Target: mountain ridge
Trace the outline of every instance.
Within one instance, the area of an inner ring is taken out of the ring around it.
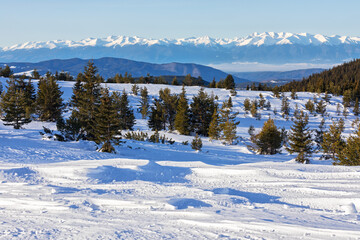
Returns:
[[[103,38],[88,38],[77,41],[67,40],[36,41],[26,42],[22,44],[17,44],[7,47],[0,48],[3,51],[11,51],[23,49],[33,49],[46,48],[50,49],[66,47],[85,47],[89,46],[114,47],[123,47],[129,45],[145,45],[149,46],[156,45],[168,45],[172,44],[179,45],[186,45],[186,44],[211,46],[215,45],[226,46],[246,46],[253,45],[257,46],[266,45],[284,45],[289,44],[312,45],[316,45],[325,44],[329,45],[352,44],[360,44],[360,37],[355,37],[335,35],[328,36],[320,34],[298,33],[281,32],[279,33],[271,32],[255,33],[252,34],[245,37],[225,38],[212,38],[208,36],[193,37],[172,39],[166,38],[157,39],[149,38],[144,38],[135,36],[131,37],[127,36],[110,36]]]
[[[136,61],[159,63],[177,62],[184,63],[192,62],[203,65],[242,62],[249,62],[279,64],[294,63],[325,63],[330,64],[339,63],[360,57],[360,37],[351,37],[335,35],[329,37],[324,35],[303,33],[298,34],[266,32],[261,34],[256,33],[242,38],[221,38],[199,37],[172,39],[149,39],[136,37],[112,36],[105,38],[90,38],[78,41],[60,40],[41,42],[29,42],[0,49],[0,62],[36,62],[54,59],[68,59],[72,58],[91,59],[96,59],[104,57],[124,58]]]
[[[54,59],[35,63],[23,62],[0,63],[0,65],[9,65],[15,73],[24,73],[36,69],[42,75],[49,71],[53,73],[57,71],[64,71],[69,73],[74,76],[83,71],[88,61],[92,60],[98,69],[98,73],[105,78],[113,77],[116,73],[123,74],[126,72],[130,73],[134,77],[146,76],[148,73],[153,76],[166,76],[164,75],[183,76],[190,74],[194,77],[198,77],[200,76],[209,83],[214,77],[216,80],[225,79],[228,74],[220,70],[210,67],[192,63],[176,63],[176,62],[160,64],[136,61],[120,58],[105,57],[98,59],[82,59],[78,58],[66,59]],[[245,82],[249,80],[235,77],[236,82]]]

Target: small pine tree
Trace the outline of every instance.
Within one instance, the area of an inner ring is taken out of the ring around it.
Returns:
[[[114,139],[116,135],[120,133],[120,124],[118,120],[118,113],[115,107],[114,100],[110,95],[108,88],[102,90],[102,94],[100,98],[100,104],[96,111],[96,115],[94,123],[96,124],[95,133],[96,142],[103,144],[99,151],[102,152],[111,152],[109,153],[115,152],[115,150],[111,143]]]
[[[148,125],[151,130],[156,131],[165,129],[165,115],[163,109],[163,107],[159,99],[154,99],[154,103],[150,108],[150,112],[149,116]]]
[[[221,130],[219,120],[219,115],[217,107],[217,105],[214,110],[214,112],[212,116],[212,119],[210,123],[208,135],[211,141],[212,140],[218,140],[220,137]]]
[[[323,143],[324,132],[325,126],[325,119],[323,118],[318,128],[318,129],[315,130],[315,142],[317,146],[317,149],[320,150]]]
[[[305,105],[306,110],[307,110],[312,114],[315,110],[315,106],[312,100],[309,99]]]
[[[133,84],[131,90],[132,88],[132,91],[133,95],[137,96],[139,91],[139,86],[137,84]]]
[[[324,116],[326,112],[326,104],[324,100],[321,100],[317,103],[316,108],[316,112],[322,116]]]
[[[127,93],[126,93],[124,89],[123,92],[120,97],[120,94],[116,93],[113,94],[115,110],[117,111],[118,117],[117,116],[120,125],[120,129],[123,130],[133,130],[133,126],[135,125],[135,117],[133,111],[130,107]]]
[[[280,98],[280,88],[277,86],[275,86],[272,90],[274,97],[279,98]]]
[[[275,124],[273,119],[270,119],[265,122],[261,131],[253,137],[251,138],[252,142],[256,145],[260,154],[270,154],[270,155],[278,153],[282,145],[282,138],[281,131],[279,131]]]
[[[228,74],[224,81],[224,85],[226,89],[235,89],[235,84],[233,76],[229,74],[229,76]]]
[[[291,154],[294,153],[298,153],[298,155],[295,160],[298,162],[305,163],[309,163],[309,157],[311,156],[312,150],[312,145],[311,132],[307,126],[308,124],[308,115],[301,111],[296,118],[294,122],[293,126],[291,126],[291,130],[288,136],[288,141],[289,145],[287,149]]]
[[[182,92],[179,98],[177,107],[174,125],[176,130],[181,134],[185,135],[189,135],[190,133],[190,122],[189,109],[188,102],[186,98],[186,93],[185,88],[183,85]]]
[[[259,96],[260,100],[259,101],[259,105],[260,109],[264,109],[265,107],[266,100],[260,92]]]
[[[32,78],[35,79],[40,79],[40,75],[38,71],[35,69],[32,71]]]
[[[84,69],[84,73],[82,75],[81,91],[76,92],[77,96],[72,99],[76,99],[77,104],[77,108],[73,112],[81,123],[82,128],[82,132],[84,132],[85,138],[92,141],[95,140],[94,132],[96,127],[94,124],[95,114],[96,110],[100,103],[101,88],[100,84],[101,80],[96,74],[97,73],[97,69],[93,62],[89,61],[87,65]]]
[[[290,113],[290,104],[288,98],[284,95],[283,94],[282,100],[281,109],[283,117],[288,117]]]
[[[353,112],[355,116],[359,116],[360,111],[359,106],[359,100],[357,97],[354,105]]]
[[[213,80],[211,82],[210,81],[209,88],[216,88],[216,82],[214,77]]]
[[[341,152],[345,145],[345,142],[341,135],[344,130],[344,121],[345,120],[342,119],[338,120],[340,121],[334,122],[329,126],[329,130],[324,133],[323,136],[323,144],[322,142],[323,155],[322,157],[326,159],[333,159],[335,163],[336,162],[338,161],[338,157],[340,152]]]
[[[295,100],[296,99],[298,98],[297,94],[294,88],[291,92],[291,99]]]
[[[240,122],[235,122],[235,119],[238,113],[233,113],[232,110],[232,102],[231,97],[226,101],[224,101],[224,102],[221,109],[220,110],[220,116],[219,120],[220,124],[219,123],[220,128],[222,131],[221,138],[225,144],[233,144],[233,142],[237,139],[236,132],[237,126]]]
[[[177,79],[176,75],[173,79],[171,84],[176,86],[180,84],[178,82]]]
[[[25,94],[23,90],[17,88],[14,78],[7,81],[7,92],[2,94],[1,108],[4,114],[2,120],[5,122],[4,125],[10,125],[14,127],[14,129],[20,129],[23,125],[31,122],[31,120],[27,113],[27,106]]]
[[[208,132],[208,130],[214,110],[215,106],[215,97],[213,96],[209,96],[204,90],[204,88],[200,88],[200,89],[197,95],[193,97],[193,102],[190,104],[191,108],[191,126],[192,130],[200,135],[207,136]]]
[[[344,107],[350,107],[351,104],[352,94],[350,89],[346,90],[345,89],[343,96],[343,103]]]
[[[249,112],[251,109],[251,102],[249,98],[247,98],[244,100],[244,104],[243,102],[245,112]]]
[[[198,134],[197,133],[195,137],[192,141],[191,145],[192,149],[196,150],[197,151],[201,151],[202,145],[202,141]]]
[[[252,116],[253,117],[258,118],[259,113],[258,110],[258,105],[257,100],[253,100],[255,101],[252,101],[251,105],[250,112]]]
[[[141,87],[140,93],[141,97],[140,102],[140,112],[142,116],[143,120],[144,119],[147,117],[149,108],[149,100],[148,91],[146,87],[142,88]]]
[[[175,121],[176,113],[178,97],[176,94],[171,94],[171,90],[168,88],[164,88],[166,89],[161,89],[159,92],[159,97],[162,105],[162,109],[164,112],[165,119],[165,123],[167,124],[169,130],[171,131],[175,129],[175,125],[174,127]]]
[[[353,135],[348,138],[344,147],[340,152],[337,161],[333,164],[352,166],[359,166],[360,164],[360,125],[357,130],[354,135]]]
[[[325,94],[323,98],[326,103],[330,103],[331,95],[328,94],[328,92],[325,92]]]
[[[4,69],[1,69],[0,76],[2,76],[6,78],[10,77],[13,73],[13,72],[9,66],[7,64]]]
[[[50,79],[43,79],[39,80],[36,101],[36,109],[38,114],[41,121],[50,121],[54,122],[61,118],[62,112],[64,106],[63,101],[61,97],[63,93],[61,90],[54,77],[50,77]]]

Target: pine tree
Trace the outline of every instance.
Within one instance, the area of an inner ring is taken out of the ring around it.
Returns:
[[[281,108],[282,114],[285,119],[285,117],[287,118],[289,116],[290,112],[290,104],[288,98],[284,95],[283,94]]]
[[[165,117],[165,121],[170,131],[174,130],[175,128],[174,123],[175,125],[175,119],[177,106],[178,96],[175,94],[171,94],[171,92],[169,88],[165,88],[164,91],[162,88],[159,92],[159,97],[163,106],[162,110],[164,111]]]
[[[60,90],[60,88],[56,81],[54,77],[50,77],[50,79],[40,79],[38,85],[38,89],[37,93],[36,104],[37,112],[41,121],[52,121],[54,122],[61,118],[62,112],[64,106],[63,101],[61,97],[63,93]]]
[[[190,74],[187,74],[184,79],[183,81],[183,85],[188,86],[192,86],[193,83],[192,78]]]
[[[197,151],[201,151],[202,145],[202,141],[198,134],[197,133],[191,144],[192,149],[196,150]]]
[[[84,70],[83,77],[83,81],[81,91],[78,93],[79,95],[75,97],[77,102],[77,109],[74,109],[72,114],[75,114],[81,123],[84,134],[86,139],[91,140],[96,140],[94,134],[96,126],[94,125],[95,115],[96,108],[99,106],[100,102],[101,87],[100,84],[101,80],[97,75],[96,77],[97,69],[93,62],[89,61],[87,65]]]
[[[291,99],[295,100],[296,98],[297,100],[297,94],[294,88],[291,92]]]
[[[274,97],[279,98],[280,98],[280,88],[277,86],[275,86],[272,90]]]
[[[197,133],[200,135],[207,136],[208,132],[208,130],[214,110],[215,107],[214,96],[209,96],[206,92],[205,94],[204,88],[200,88],[200,89],[197,95],[193,97],[193,102],[190,104],[191,108],[191,117],[192,129]]]
[[[250,112],[251,113],[252,117],[258,118],[259,113],[258,110],[258,104],[257,100],[253,100],[255,101],[252,101],[251,105]]]
[[[100,104],[96,110],[95,119],[94,123],[96,124],[95,133],[96,142],[103,144],[99,151],[102,152],[115,152],[115,150],[111,143],[114,140],[115,136],[119,134],[121,128],[120,123],[118,119],[118,113],[115,107],[114,99],[110,96],[108,88],[102,90],[102,94],[100,98]]]
[[[353,112],[355,116],[359,116],[360,111],[359,106],[359,100],[357,97],[354,105]]]
[[[217,105],[214,110],[214,112],[212,116],[212,119],[210,123],[208,135],[211,141],[212,140],[218,140],[220,137],[221,130],[220,126],[220,122],[218,110],[218,109]]]
[[[294,122],[293,126],[291,126],[291,130],[288,136],[288,141],[289,145],[287,149],[291,154],[294,153],[298,153],[298,155],[295,160],[298,162],[305,163],[309,163],[309,157],[311,156],[312,150],[312,145],[311,132],[307,126],[308,124],[308,115],[301,111],[296,118]]]
[[[307,110],[312,114],[315,110],[315,106],[312,100],[309,99],[305,105],[306,110]]]
[[[316,112],[322,116],[324,116],[326,112],[326,104],[324,100],[321,100],[317,103],[316,108]]]
[[[178,82],[177,79],[176,75],[173,79],[171,84],[176,86],[180,84]]]
[[[132,109],[130,108],[127,94],[124,89],[123,92],[121,96],[117,93],[113,94],[115,109],[117,111],[119,124],[120,124],[120,129],[123,130],[133,130],[133,126],[135,125],[135,117]]]
[[[77,76],[76,81],[73,87],[73,93],[71,97],[70,104],[73,107],[78,108],[79,106],[79,99],[80,99],[82,95],[84,90],[82,86],[82,82],[84,82],[83,74],[81,73],[80,72]]]
[[[344,91],[343,99],[343,103],[344,107],[347,106],[345,107],[350,107],[352,97],[351,90],[349,89]]]
[[[333,159],[336,163],[338,160],[338,156],[340,152],[341,152],[345,145],[345,142],[341,135],[344,129],[344,121],[345,120],[341,119],[339,121],[335,122],[334,122],[329,126],[329,130],[324,133],[323,136],[323,142],[321,146],[322,146],[323,152],[323,158],[328,159]]]
[[[232,110],[232,101],[230,96],[228,100],[229,101],[224,101],[224,102],[221,109],[220,110],[220,116],[219,120],[220,124],[219,123],[221,131],[222,129],[221,140],[226,144],[233,144],[237,137],[236,134],[236,129],[239,122],[235,122],[235,119],[238,113],[233,113]]]
[[[270,118],[270,119],[265,122],[261,131],[253,137],[251,139],[253,142],[257,147],[260,154],[268,154],[272,155],[278,153],[282,145],[282,138],[281,131],[279,131],[275,124],[273,119]]]
[[[2,76],[6,78],[10,77],[13,73],[13,72],[9,66],[7,64],[4,69],[1,69],[0,76]]]
[[[25,81],[25,76],[23,76],[16,80],[15,79],[15,83],[16,89],[17,89],[23,92],[24,96],[25,108],[27,116],[27,118],[31,118],[31,116],[35,111],[35,99],[36,101],[35,89],[32,83],[31,79],[26,82]]]
[[[216,88],[216,82],[214,77],[213,80],[211,82],[210,81],[209,88]]]
[[[323,118],[318,128],[318,129],[315,130],[316,133],[315,138],[315,142],[317,146],[317,149],[320,150],[323,143],[324,132],[325,126],[325,119]]]
[[[159,99],[154,99],[154,104],[150,107],[150,111],[148,123],[149,128],[153,131],[157,131],[165,129],[165,115],[163,109],[163,107]]]
[[[84,138],[82,130],[81,122],[80,121],[75,114],[72,114],[66,121],[62,118],[60,118],[58,119],[56,124],[57,128],[62,134],[64,138],[64,139],[72,141],[79,141],[79,140]]]
[[[235,89],[235,84],[233,76],[229,74],[225,79],[224,82],[225,89]]]
[[[325,92],[325,94],[323,98],[326,103],[330,103],[331,96],[327,93],[329,92]]]
[[[40,79],[40,75],[38,71],[35,69],[32,71],[32,78],[36,79]]]
[[[182,92],[179,97],[176,114],[174,124],[175,129],[181,134],[185,135],[189,135],[190,133],[190,122],[189,109],[188,102],[186,98],[186,92],[184,87],[183,85]]]
[[[133,84],[132,87],[132,91],[133,95],[137,96],[139,91],[139,88],[137,84]]]
[[[140,102],[140,111],[143,119],[145,119],[147,117],[149,108],[149,100],[148,91],[146,87],[142,88],[141,87],[140,93],[141,97]]]
[[[360,126],[358,126],[358,128],[354,135],[352,135],[348,138],[344,147],[339,153],[338,158],[334,164],[352,166],[359,166],[360,164]]]
[[[23,90],[17,87],[14,79],[7,80],[7,92],[2,94],[1,108],[4,114],[2,120],[5,122],[4,125],[12,125],[16,129],[20,129],[23,125],[31,122],[31,120],[27,113],[27,109],[25,94]]]
[[[251,109],[251,103],[249,98],[247,98],[244,100],[244,104],[243,102],[245,112],[249,112]]]

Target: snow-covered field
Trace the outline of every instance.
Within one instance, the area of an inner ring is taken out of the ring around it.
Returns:
[[[183,140],[191,142],[193,137],[164,132],[166,136],[177,141],[174,145],[158,144],[128,140],[116,148],[117,154],[99,153],[95,151],[95,144],[88,142],[58,142],[50,140],[43,140],[39,132],[45,126],[56,129],[53,123],[32,122],[19,131],[0,124],[0,239],[337,239],[360,239],[360,167],[333,166],[331,161],[321,161],[318,154],[313,155],[310,165],[298,164],[293,161],[294,156],[285,152],[271,156],[257,155],[247,149],[248,139],[248,129],[251,124],[259,129],[270,113],[278,126],[290,127],[293,122],[284,120],[280,115],[274,116],[273,111],[262,111],[262,119],[258,121],[243,112],[243,102],[246,97],[257,98],[260,92],[238,91],[238,95],[233,98],[234,110],[240,111],[238,133],[240,140],[238,145],[225,146],[218,142],[209,142],[207,138],[203,138],[203,151],[196,152],[188,145],[182,145]],[[299,99],[290,101],[293,108],[296,102],[301,110],[306,102],[314,97],[312,93],[298,93]],[[172,92],[180,93],[182,87],[159,85],[146,85],[151,95],[155,96],[160,88],[169,87]],[[281,100],[272,97],[272,92],[263,92],[264,97],[279,111]],[[219,96],[219,103],[228,98],[230,92],[220,89],[205,89]],[[335,117],[336,103],[342,100],[338,97],[333,97],[327,109],[331,117]],[[72,82],[60,82],[66,100],[71,96]],[[120,91],[125,88],[130,93],[131,84],[106,84],[111,90]],[[140,114],[136,113],[137,121],[135,129],[148,131],[146,120],[140,120]],[[314,129],[320,124],[321,118],[311,116],[309,125]],[[351,123],[354,117],[351,113],[345,121],[347,127],[346,134],[352,133]],[[200,87],[187,87],[188,99],[197,93]],[[135,109],[140,97],[129,95],[132,105]],[[326,126],[332,121],[327,118]]]

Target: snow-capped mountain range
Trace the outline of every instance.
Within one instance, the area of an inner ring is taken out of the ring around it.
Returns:
[[[1,49],[4,51],[11,51],[23,49],[35,49],[46,48],[50,49],[59,48],[94,47],[112,47],[110,48],[138,45],[144,45],[148,46],[159,45],[188,45],[199,46],[197,45],[212,46],[236,47],[243,46],[261,46],[294,44],[307,45],[323,45],[360,44],[360,37],[352,37],[335,35],[331,36],[326,36],[319,34],[314,35],[306,33],[292,34],[294,33],[283,33],[266,32],[262,33],[254,33],[245,37],[229,39],[230,38],[212,38],[208,36],[173,39],[156,39],[136,37],[118,36],[111,36],[104,38],[89,38],[78,41],[64,40],[58,40],[42,42],[27,42],[22,44],[18,44]]]
[[[320,34],[298,33],[300,34],[265,32],[263,33],[254,33],[246,37],[228,38],[211,38],[207,36],[199,37],[172,39],[152,39],[137,37],[111,36],[104,38],[88,38],[80,41],[60,40],[41,42],[28,42],[0,49],[0,61],[4,62],[15,61],[38,61],[56,58],[60,59],[77,57],[82,58],[117,57],[128,58],[134,60],[161,63],[172,61],[187,62],[193,62],[205,64],[241,61],[274,62],[284,63],[291,62],[311,62],[318,61],[337,62],[355,58],[360,56],[360,37],[352,37],[335,35],[331,36],[325,36]]]

